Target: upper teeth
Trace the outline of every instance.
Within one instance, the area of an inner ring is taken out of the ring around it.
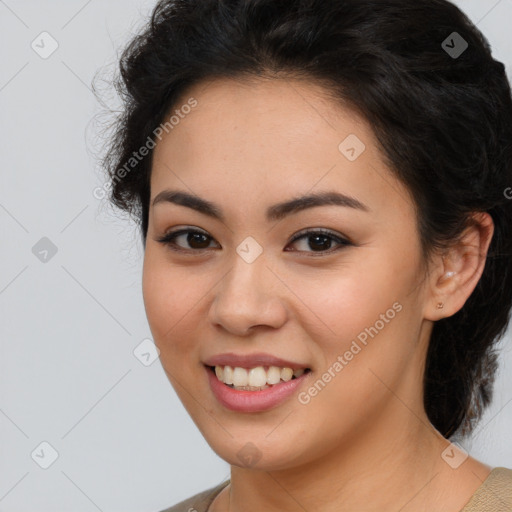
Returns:
[[[248,370],[242,367],[220,366],[215,366],[215,372],[218,379],[226,384],[238,387],[248,386],[255,387],[261,387],[267,385],[273,385],[279,383],[281,379],[286,382],[292,379],[292,376],[299,377],[304,373],[304,369],[293,370],[287,367],[283,368],[272,366],[266,370],[262,365]]]

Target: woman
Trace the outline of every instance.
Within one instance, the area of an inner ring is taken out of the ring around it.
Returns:
[[[450,441],[469,433],[490,401],[496,362],[495,346],[507,326],[512,300],[512,172],[512,99],[503,64],[493,59],[487,41],[458,8],[444,0],[168,0],[159,2],[145,33],[134,38],[122,56],[119,86],[126,103],[106,160],[114,204],[133,214],[140,223],[144,247],[143,292],[147,316],[164,370],[183,404],[213,450],[231,465],[231,479],[172,507],[167,511],[434,511],[512,511],[512,469],[488,467]]]

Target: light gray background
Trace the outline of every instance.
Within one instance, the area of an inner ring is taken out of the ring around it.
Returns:
[[[0,1],[1,64],[0,68],[1,150],[0,217],[1,238],[0,265],[1,350],[0,367],[0,511],[155,512],[229,477],[229,467],[208,446],[178,400],[158,360],[146,367],[132,353],[145,338],[151,338],[144,311],[141,289],[142,252],[136,228],[91,194],[105,180],[95,160],[98,132],[91,120],[101,108],[90,89],[93,76],[103,66],[115,66],[118,50],[140,28],[155,2],[138,0],[6,1]],[[505,341],[494,401],[472,440],[463,445],[473,455],[494,466],[512,466],[512,345],[509,334]],[[512,0],[460,0],[456,2],[476,22],[493,46],[495,56],[506,63],[510,77],[512,68]],[[48,59],[42,59],[30,46],[42,31],[48,31],[60,46]],[[58,252],[45,263],[36,258],[31,249],[43,237],[50,238]],[[52,454],[41,442],[46,441],[58,452],[58,459],[47,469],[42,469],[31,457],[43,464]],[[115,109],[117,100],[112,93],[108,104]]]

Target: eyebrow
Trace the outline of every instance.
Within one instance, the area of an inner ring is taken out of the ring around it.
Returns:
[[[276,221],[294,213],[310,208],[321,206],[328,206],[333,205],[347,207],[367,212],[371,210],[367,206],[356,199],[352,197],[338,192],[328,191],[304,195],[269,207],[266,212],[266,217],[268,221]],[[215,219],[225,222],[225,217],[220,207],[211,202],[189,193],[177,190],[164,190],[155,196],[152,205],[154,206],[159,203],[171,203],[187,207],[197,211]]]

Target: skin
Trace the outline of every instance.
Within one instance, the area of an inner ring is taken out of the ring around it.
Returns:
[[[275,79],[246,81],[214,80],[193,86],[179,104],[194,96],[199,105],[160,140],[155,148],[151,180],[151,201],[164,189],[179,189],[217,204],[224,211],[225,223],[183,206],[162,202],[150,207],[143,273],[143,293],[147,316],[164,370],[186,409],[213,450],[231,465],[231,483],[213,501],[209,512],[254,510],[279,511],[441,511],[459,511],[490,472],[490,468],[469,457],[455,470],[440,456],[449,444],[430,423],[424,411],[422,383],[426,350],[434,321],[459,311],[473,290],[482,272],[493,229],[492,221],[486,213],[474,218],[477,222],[454,247],[434,255],[428,265],[422,258],[413,200],[385,164],[370,126],[356,113],[332,101],[320,86],[307,81]],[[272,410],[255,413],[232,412],[217,402],[210,388],[202,361],[216,354],[266,352],[307,365],[312,371],[301,391],[313,384],[348,349],[354,339],[398,302],[403,308],[307,405],[299,402],[296,395]],[[352,196],[367,206],[368,211],[333,205],[309,208],[276,222],[264,219],[267,207],[306,193],[332,190]],[[190,246],[185,235],[174,241],[189,253],[179,253],[156,240],[177,227],[197,228],[212,237],[201,245]],[[354,243],[342,247],[333,240],[322,251],[310,236],[290,243],[294,235],[307,228],[324,228]],[[337,147],[350,134],[355,134],[367,147],[355,161],[349,161]],[[241,258],[235,250],[250,235],[264,251],[252,264]],[[245,466],[236,454],[249,442],[255,445],[261,458],[254,466]]]

